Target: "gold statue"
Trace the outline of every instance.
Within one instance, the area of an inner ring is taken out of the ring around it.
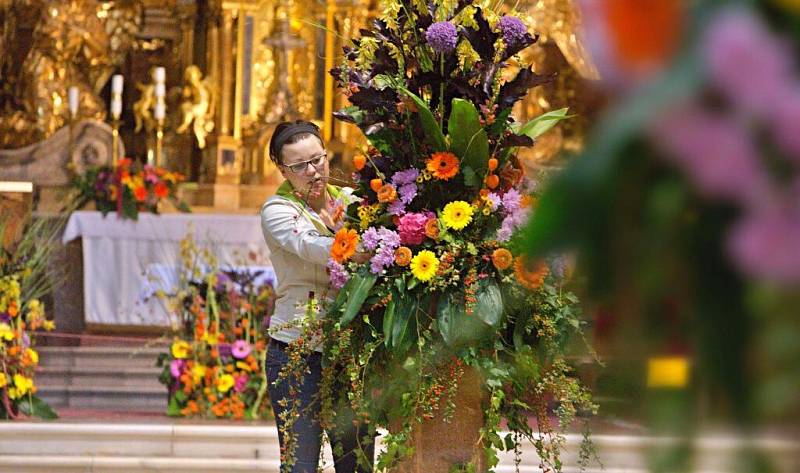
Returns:
[[[146,84],[136,83],[136,88],[140,90],[141,96],[139,100],[135,102],[132,108],[135,120],[135,133],[140,132],[143,126],[148,133],[155,129],[156,123],[152,113],[156,102],[155,93],[155,85],[152,83]]]
[[[204,149],[206,145],[206,136],[213,131],[214,127],[213,117],[214,113],[214,95],[212,85],[207,79],[203,79],[200,69],[194,65],[189,65],[185,71],[184,78],[186,82],[182,93],[184,100],[180,105],[181,115],[181,123],[176,130],[177,133],[186,133],[191,125],[192,130],[197,140],[199,149]]]
[[[133,39],[133,35],[138,28],[137,2],[101,2],[94,0],[11,0],[0,3],[4,27],[0,68],[3,72],[3,87],[0,100],[4,107],[0,110],[0,149],[21,147],[45,139],[65,125],[68,119],[67,91],[70,86],[78,87],[81,96],[77,119],[105,119],[105,106],[97,95],[102,88]],[[31,26],[24,22],[36,17],[31,40],[20,33]],[[21,66],[14,62],[24,56]]]

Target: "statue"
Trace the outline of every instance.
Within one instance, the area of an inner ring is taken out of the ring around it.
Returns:
[[[156,102],[155,93],[155,87],[153,83],[145,84],[137,83],[136,88],[140,90],[141,96],[139,100],[135,102],[132,108],[135,120],[135,133],[140,132],[143,126],[148,133],[152,131],[156,126],[156,122],[152,112]]]
[[[11,0],[0,5],[5,28],[3,34],[0,69],[3,77],[3,88],[0,92],[0,148],[17,148],[43,140],[65,125],[68,119],[67,90],[70,86],[77,86],[80,92],[80,103],[77,119],[104,120],[105,106],[97,95],[132,42],[134,34],[139,26],[137,4],[127,1],[110,3],[93,0],[57,0],[45,2],[37,0]],[[19,23],[35,17],[32,38],[28,39],[17,32],[27,26]]]
[[[200,69],[196,65],[191,65],[186,68],[184,77],[186,84],[183,89],[182,95],[184,99],[180,106],[181,114],[181,122],[175,132],[180,133],[186,133],[191,125],[200,150],[206,147],[206,137],[214,128],[214,95],[212,85],[207,79],[203,79]]]

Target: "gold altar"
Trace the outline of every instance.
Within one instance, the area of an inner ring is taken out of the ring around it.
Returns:
[[[352,169],[352,156],[363,146],[357,128],[334,120],[331,112],[347,105],[345,95],[337,91],[328,72],[341,58],[341,50],[351,36],[375,17],[383,2],[376,0],[332,0],[321,2],[277,0],[0,0],[0,85],[0,178],[6,155],[52,138],[60,128],[68,127],[71,146],[74,125],[82,121],[111,122],[114,136],[120,136],[127,156],[156,163],[186,175],[189,182],[182,187],[182,197],[196,209],[211,208],[222,210],[251,209],[259,206],[281,181],[265,150],[272,130],[277,123],[288,118],[310,118],[321,126],[334,157],[332,169],[337,178],[347,181]],[[581,22],[574,0],[532,0],[519,2],[518,10],[528,12],[542,40],[527,53],[542,73],[559,72],[556,82],[534,90],[515,113],[521,120],[568,104],[577,115],[541,138],[537,146],[522,155],[530,169],[555,165],[560,151],[577,151],[581,146],[589,105],[592,101],[591,82],[598,74],[576,34]],[[106,103],[121,95],[121,120],[111,120]],[[111,75],[120,74],[126,82],[121,92],[112,85]],[[108,162],[111,158],[94,156],[94,162]],[[80,98],[72,105],[70,93]],[[71,154],[64,162],[76,161]]]

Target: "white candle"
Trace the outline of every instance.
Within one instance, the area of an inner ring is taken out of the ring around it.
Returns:
[[[157,102],[155,105],[154,116],[157,120],[164,120],[166,111],[166,107],[165,103],[161,102]]]
[[[166,93],[165,85],[164,83],[158,82],[155,85],[155,91],[154,89],[155,97],[160,98],[166,97],[165,96],[165,91]]]
[[[165,68],[163,67],[156,67],[154,70],[153,78],[156,83],[161,83],[165,82]]]
[[[113,94],[122,94],[123,90],[123,84],[124,80],[122,75],[117,74],[112,76],[112,85],[111,90]]]
[[[68,103],[70,114],[73,116],[77,115],[78,110],[79,106],[79,99],[80,93],[78,87],[74,86],[70,86],[68,90]]]
[[[113,95],[111,102],[111,113],[113,118],[117,119],[120,117],[122,110],[122,101],[119,95]]]

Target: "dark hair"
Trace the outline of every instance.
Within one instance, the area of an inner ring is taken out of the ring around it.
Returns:
[[[319,127],[315,124],[309,121],[303,120],[296,120],[283,122],[277,125],[272,135],[269,145],[269,151],[270,159],[276,164],[282,164],[281,153],[284,146],[288,144],[294,144],[310,136],[316,137],[320,142],[324,146]]]

